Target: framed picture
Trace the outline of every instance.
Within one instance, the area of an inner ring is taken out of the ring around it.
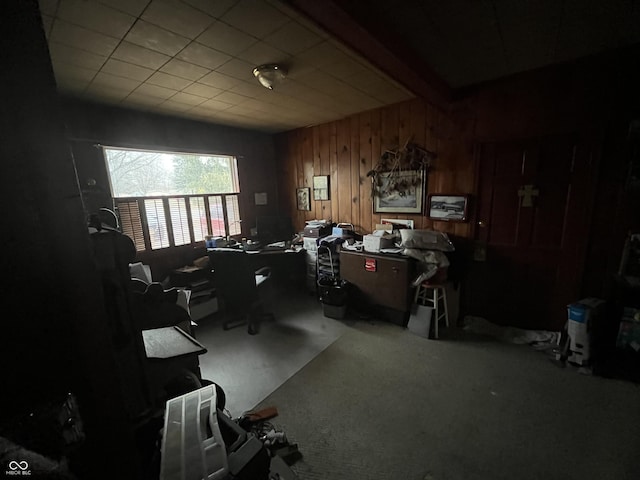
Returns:
[[[423,207],[424,170],[411,170],[400,172],[383,172],[378,174],[375,182],[373,194],[374,198],[374,213],[422,213]]]
[[[297,206],[298,210],[304,210],[309,211],[311,210],[310,201],[310,187],[306,187],[302,188],[296,188],[297,202]]]
[[[325,200],[329,200],[329,176],[313,176],[313,198],[320,201]]]
[[[428,217],[433,220],[444,221],[464,222],[467,221],[468,209],[468,195],[446,194],[430,194],[428,204]]]

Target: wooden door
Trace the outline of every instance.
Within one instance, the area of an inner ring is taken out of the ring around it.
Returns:
[[[476,228],[477,254],[470,273],[469,313],[499,324],[535,329],[562,329],[566,319],[566,305],[578,299],[587,243],[593,184],[593,160],[590,142],[571,136],[541,138],[515,142],[487,143],[479,145],[479,172],[477,223]]]

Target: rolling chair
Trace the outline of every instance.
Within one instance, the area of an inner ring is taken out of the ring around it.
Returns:
[[[263,319],[273,319],[273,315],[264,311],[264,304],[268,295],[266,291],[270,284],[271,270],[267,267],[254,269],[256,254],[249,254],[239,249],[217,248],[208,250],[209,261],[214,277],[214,283],[221,308],[226,316],[222,327],[226,330],[246,324],[248,325],[248,333],[252,335],[258,333],[259,325]]]

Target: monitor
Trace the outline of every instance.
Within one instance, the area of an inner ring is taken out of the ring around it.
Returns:
[[[260,216],[256,218],[256,230],[258,239],[261,243],[265,244],[283,241],[288,241],[292,239],[294,233],[291,218],[287,216],[274,215],[276,216]]]

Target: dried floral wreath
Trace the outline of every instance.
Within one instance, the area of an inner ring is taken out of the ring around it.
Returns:
[[[421,170],[427,174],[432,162],[436,157],[435,153],[411,142],[409,137],[402,148],[387,150],[382,154],[380,160],[374,169],[370,170],[366,175],[372,179],[372,196],[386,196],[397,194],[402,197],[406,195],[417,187],[422,180]]]

